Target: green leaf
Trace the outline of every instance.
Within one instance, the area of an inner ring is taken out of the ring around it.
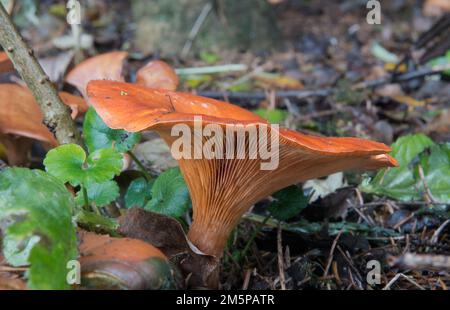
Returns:
[[[119,174],[122,168],[122,155],[113,149],[101,149],[94,152],[86,159],[86,154],[82,148],[75,144],[66,144],[50,150],[44,160],[44,164],[47,172],[56,177],[65,183],[68,182],[74,186],[81,185],[87,187],[89,184],[106,182]]]
[[[101,183],[92,183],[87,186],[87,191],[88,201],[90,205],[94,204],[99,207],[105,206],[116,199],[119,195],[119,188],[116,182],[112,180]],[[84,199],[83,192],[79,191],[75,199],[77,205],[82,206],[84,205]]]
[[[422,161],[422,165],[424,172],[424,179],[433,197],[432,198],[438,202],[450,203],[450,142],[442,145],[433,145],[430,150],[431,152],[430,156],[424,156],[424,160]]]
[[[220,59],[220,56],[214,53],[209,52],[205,51],[200,52],[200,56],[199,54],[201,60],[210,65],[217,63]]]
[[[126,208],[139,207],[143,207],[146,203],[151,197],[151,191],[153,182],[149,182],[143,177],[141,177],[136,179],[131,182],[124,197],[125,203]]]
[[[260,109],[262,108],[252,111],[256,114],[265,119],[271,123],[279,123],[285,120],[289,114],[287,111],[280,109]]]
[[[12,250],[7,256],[17,263],[26,263],[31,265],[27,273],[29,289],[69,289],[66,279],[67,270],[66,265],[68,261],[77,258],[77,246],[75,225],[72,220],[72,214],[75,204],[72,196],[61,182],[57,179],[40,170],[32,170],[24,168],[8,168],[0,173],[0,222],[8,243],[7,248]],[[23,253],[22,258],[14,257],[14,254]]]
[[[450,50],[447,50],[446,54],[443,56],[438,57],[433,59],[428,62],[428,65],[433,67],[434,66],[448,66],[450,63]],[[447,69],[443,71],[443,74],[448,75],[450,75],[450,69]]]
[[[139,133],[133,133],[122,130],[117,130],[109,128],[98,115],[94,109],[95,108],[90,107],[85,116],[83,127],[83,132],[85,143],[87,146],[90,153],[100,149],[109,148],[113,147],[120,152],[126,152],[132,149],[135,144],[138,143],[141,137]]]
[[[392,150],[391,155],[397,159],[400,167],[383,169],[379,171],[373,180],[365,179],[359,188],[365,192],[388,196],[397,199],[405,201],[414,200],[423,200],[426,193],[424,181],[429,189],[435,201],[439,203],[450,203],[450,158],[449,143],[442,145],[438,145],[426,136],[422,134],[410,135],[399,138],[392,146]],[[419,170],[419,163],[423,170],[424,180],[420,177]]]
[[[428,147],[430,147],[435,144],[430,138],[423,134],[417,134],[415,135],[409,135],[401,137],[391,146],[392,150],[390,154],[392,156],[398,161],[400,166],[405,166],[418,155],[422,152]]]
[[[147,210],[154,212],[163,214],[174,217],[181,217],[188,209],[191,203],[188,189],[181,173],[178,167],[169,169],[161,174],[155,181],[151,189],[152,199],[143,207]]]
[[[272,216],[279,220],[285,221],[297,215],[300,211],[306,207],[308,203],[308,199],[304,195],[302,190],[297,187],[298,186],[293,185],[283,189],[279,191],[272,195],[275,200],[271,202],[268,209]]]

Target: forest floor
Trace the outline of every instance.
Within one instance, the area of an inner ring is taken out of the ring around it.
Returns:
[[[400,137],[418,133],[426,134],[436,143],[450,142],[450,76],[426,74],[411,78],[432,60],[443,55],[450,47],[449,24],[444,32],[431,33],[434,39],[423,48],[416,47],[436,21],[440,12],[430,14],[420,1],[383,1],[381,25],[370,25],[364,21],[368,10],[358,1],[282,1],[274,6],[281,41],[275,50],[261,49],[252,51],[213,49],[189,53],[184,57],[134,49],[133,18],[130,7],[120,1],[98,1],[89,12],[90,18],[83,27],[87,42],[81,57],[121,49],[130,49],[127,75],[133,77],[135,70],[150,59],[161,58],[177,68],[200,68],[206,66],[246,64],[247,70],[207,74],[185,74],[181,76],[181,90],[227,100],[252,110],[266,111],[267,117],[284,126],[309,134],[329,136],[356,136],[391,144]],[[364,192],[361,188],[364,179],[376,173],[343,173],[302,185],[306,193],[315,191],[315,195],[300,213],[282,224],[266,215],[270,198],[256,204],[235,230],[223,258],[221,284],[224,289],[446,289],[450,284],[450,246],[449,201],[437,203],[425,193],[422,198],[409,201],[401,196],[384,195]],[[55,17],[58,8],[53,1],[40,1],[34,17],[38,26],[25,22],[19,23],[23,36],[35,50],[37,56],[49,63],[53,74],[64,76],[74,55],[65,36],[69,27]],[[148,134],[140,146],[141,154],[147,152],[153,136]],[[162,160],[150,167],[157,172],[173,163]],[[37,150],[32,165],[39,166],[43,155]],[[14,81],[16,74],[0,76],[1,82]],[[60,79],[57,86],[61,89],[73,90]],[[99,19],[99,13],[109,17],[109,23]],[[379,279],[374,275],[379,263]],[[399,83],[398,76],[407,77]],[[370,87],[374,80],[377,87]]]

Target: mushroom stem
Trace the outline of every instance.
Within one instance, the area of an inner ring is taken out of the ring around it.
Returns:
[[[209,223],[203,223],[199,220],[194,220],[189,230],[188,235],[188,239],[201,251],[206,254],[214,256],[217,258],[221,258],[222,255],[229,236],[234,227],[227,224],[223,222]]]

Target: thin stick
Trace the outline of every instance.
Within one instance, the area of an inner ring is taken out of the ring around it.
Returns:
[[[390,290],[390,287],[401,277],[405,278],[407,281],[411,283],[417,287],[421,290],[425,290],[426,289],[414,281],[409,277],[401,273],[399,273],[392,279],[391,280],[382,290]]]
[[[427,76],[439,74],[443,72],[444,68],[438,67],[438,69],[434,68],[423,68],[416,71],[405,73],[394,77],[390,75],[374,80],[365,81],[355,85],[352,89],[359,90],[367,88],[374,88],[382,85],[408,81],[413,79],[420,78]],[[266,99],[266,93],[261,91],[245,92],[215,91],[205,91],[203,92],[199,92],[199,95],[218,99],[226,97],[232,100],[236,99],[258,100]],[[278,98],[290,98],[303,99],[311,97],[326,97],[335,93],[337,89],[331,88],[323,88],[325,89],[309,90],[296,90],[278,91],[274,94]]]
[[[325,279],[327,276],[333,259],[334,251],[336,247],[338,241],[343,231],[344,230],[340,230],[337,235],[332,244],[329,255],[328,260],[323,276]]]
[[[55,136],[59,143],[63,144],[68,143],[75,143],[81,145],[81,141],[80,136],[71,117],[69,107],[64,104],[52,84],[50,80],[41,67],[34,56],[32,50],[28,47],[19,33],[13,24],[9,16],[2,5],[0,5],[0,43],[6,51],[14,66],[33,94],[43,113],[43,122]]]
[[[198,33],[201,27],[205,21],[207,17],[211,11],[213,7],[211,2],[209,2],[205,4],[195,22],[189,34],[188,33],[188,38],[181,52],[181,57],[184,58],[187,56]]]
[[[144,176],[147,180],[148,181],[152,180],[152,176],[148,173],[146,168],[145,167],[135,155],[132,151],[128,151],[127,153],[137,165],[140,169]]]
[[[227,65],[207,66],[201,67],[183,68],[179,68],[175,69],[176,74],[179,75],[185,75],[206,74],[210,74],[223,73],[237,71],[243,71],[247,70],[247,66],[243,64],[225,64]]]
[[[445,222],[440,225],[438,229],[434,232],[430,241],[431,244],[436,244],[438,242],[440,233],[443,231],[446,226],[450,223],[450,219],[447,219]]]
[[[278,225],[277,232],[277,253],[278,259],[279,279],[281,287],[281,290],[286,290],[286,281],[284,271],[284,263],[282,245],[282,230],[280,222]]]

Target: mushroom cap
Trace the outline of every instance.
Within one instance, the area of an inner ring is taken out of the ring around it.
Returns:
[[[70,84],[76,87],[81,94],[86,98],[86,87],[89,81],[93,80],[104,79],[120,81],[124,81],[124,78],[122,74],[123,63],[129,54],[124,51],[114,51],[107,53],[101,54],[90,58],[80,63],[71,70],[66,77],[66,81]]]
[[[158,60],[154,60],[149,62],[144,66],[137,71],[136,76],[136,84],[148,87],[155,88],[160,88],[174,91],[178,87],[179,81],[177,76],[173,68],[163,61]]]
[[[279,129],[271,126],[267,121],[248,111],[232,104],[189,94],[157,89],[151,89],[136,85],[107,81],[91,81],[87,88],[89,100],[105,123],[112,128],[139,131],[146,129],[155,129],[170,146],[178,138],[171,135],[171,128],[177,124],[184,124],[195,129],[196,117],[201,116],[203,129],[208,125],[218,126],[223,129],[229,128],[248,131],[261,129],[268,137],[274,134],[279,138],[278,166],[271,170],[262,170],[260,166],[262,158],[252,158],[247,153],[245,158],[179,159],[180,167],[189,189],[193,205],[193,223],[188,234],[189,239],[201,250],[207,254],[220,256],[230,233],[242,215],[256,202],[278,190],[292,184],[346,170],[373,169],[398,165],[396,160],[388,155],[390,148],[384,144],[359,138],[333,138],[307,135],[288,129]],[[223,145],[223,153],[232,148],[238,148],[235,141],[227,136]],[[249,142],[244,147],[249,147]]]
[[[13,64],[6,53],[4,52],[0,52],[0,73],[12,71],[14,67]]]

